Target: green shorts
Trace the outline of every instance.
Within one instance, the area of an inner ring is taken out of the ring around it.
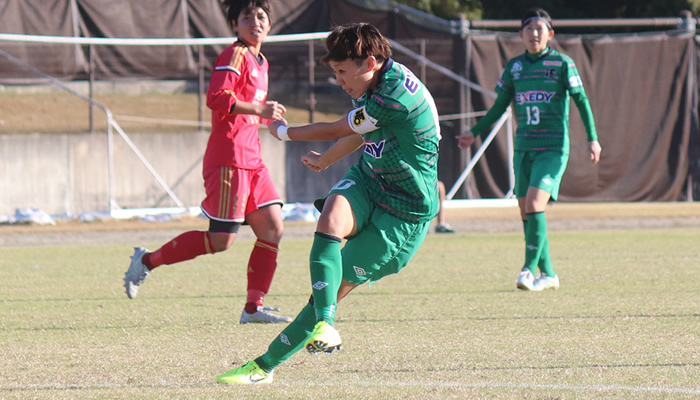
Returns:
[[[536,187],[550,193],[552,200],[557,200],[559,190],[562,177],[566,169],[569,157],[568,153],[562,153],[554,151],[531,151],[529,152],[515,152],[514,157],[514,163],[515,181],[514,194],[518,197],[526,197],[527,193],[529,187]]]
[[[373,282],[389,275],[398,273],[402,268],[406,266],[422,244],[429,230],[430,221],[422,222],[409,222],[395,216],[384,209],[376,206],[370,198],[361,178],[359,169],[355,165],[350,170],[331,190],[329,194],[337,193],[345,197],[351,205],[357,226],[357,234],[349,238],[341,251],[343,267],[343,278],[352,284],[360,285],[367,281]]]

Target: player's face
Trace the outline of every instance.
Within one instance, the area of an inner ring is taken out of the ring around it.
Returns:
[[[233,28],[236,30],[238,38],[251,45],[261,44],[265,39],[270,30],[271,24],[267,14],[261,7],[252,7],[240,13],[237,20],[233,24]]]
[[[543,19],[535,18],[524,27],[522,29],[519,34],[523,41],[527,51],[534,54],[538,53],[547,48],[549,40],[553,37],[554,31],[549,29],[547,23]]]
[[[359,98],[370,89],[374,76],[373,69],[370,65],[370,57],[358,65],[357,61],[348,59],[343,61],[329,61],[329,65],[334,71],[337,83],[340,86],[353,98]]]

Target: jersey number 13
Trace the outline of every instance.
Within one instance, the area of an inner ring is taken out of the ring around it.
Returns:
[[[528,106],[526,107],[527,119],[527,125],[538,125],[540,122],[540,111],[538,107],[536,106]]]

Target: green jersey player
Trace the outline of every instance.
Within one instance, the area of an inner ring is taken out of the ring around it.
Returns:
[[[321,211],[310,255],[310,268],[312,296],[295,320],[274,339],[265,354],[217,378],[217,382],[238,384],[271,382],[273,370],[299,350],[305,348],[311,353],[332,353],[341,347],[340,335],[333,325],[338,302],[359,285],[399,272],[410,260],[422,244],[439,206],[437,175],[438,147],[440,136],[436,107],[430,93],[411,71],[391,58],[391,46],[375,27],[364,22],[336,27],[324,42],[328,53],[323,59],[333,70],[338,83],[353,99],[354,108],[346,117],[331,123],[318,123],[288,128],[282,120],[269,124],[270,132],[280,140],[310,141],[339,139],[324,155],[311,151],[301,159],[311,170],[320,171],[362,147],[364,151],[360,159],[317,205]]]
[[[574,100],[582,119],[588,138],[590,158],[594,166],[599,161],[601,149],[598,140],[591,108],[573,59],[547,46],[554,35],[550,15],[544,9],[535,9],[528,12],[522,20],[520,35],[526,48],[526,53],[512,59],[507,63],[496,88],[498,96],[492,108],[468,133],[458,137],[458,146],[464,150],[473,143],[476,136],[482,133],[505,112],[510,103],[514,102],[518,125],[516,133],[514,154],[515,190],[524,227],[526,244],[525,263],[517,282],[517,287],[524,290],[541,290],[559,287],[559,278],[554,271],[550,259],[546,222],[544,211],[550,199],[557,200],[560,182],[567,165],[569,156],[569,136],[568,121],[570,97]],[[536,279],[534,273],[538,266],[541,273]]]

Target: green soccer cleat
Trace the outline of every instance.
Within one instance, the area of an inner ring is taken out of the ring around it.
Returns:
[[[268,373],[261,369],[255,361],[250,361],[247,363],[239,367],[229,371],[215,379],[218,383],[235,384],[252,384],[271,383],[273,379],[273,372]]]
[[[342,342],[338,331],[330,324],[324,321],[321,321],[316,324],[311,335],[305,344],[305,347],[310,354],[316,354],[322,352],[331,355],[335,350],[340,351]]]

